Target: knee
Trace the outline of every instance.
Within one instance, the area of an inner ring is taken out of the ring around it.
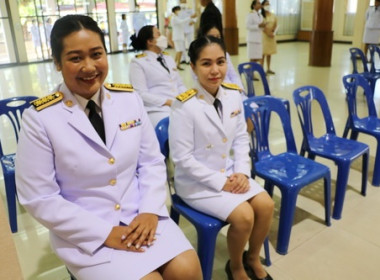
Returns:
[[[245,202],[237,207],[230,215],[227,220],[231,225],[232,227],[241,229],[242,230],[246,230],[248,231],[252,229],[254,220],[254,215],[252,209],[249,205],[249,204]]]
[[[275,204],[272,198],[265,192],[263,192],[259,194],[251,201],[251,204],[256,214],[267,215],[272,216],[274,211],[274,208]]]
[[[192,280],[202,280],[202,272],[200,263],[199,259],[195,250],[189,250],[182,253],[176,257],[170,263],[169,268],[170,269],[166,268],[163,274],[163,279],[171,279]]]

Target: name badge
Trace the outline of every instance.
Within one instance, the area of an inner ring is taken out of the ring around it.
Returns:
[[[237,110],[236,110],[232,112],[231,112],[230,116],[231,118],[236,116],[240,114],[241,112],[241,110],[239,109]]]
[[[135,127],[141,125],[141,119],[136,119],[138,120],[133,120],[129,121],[119,124],[120,130],[127,130],[127,129]]]

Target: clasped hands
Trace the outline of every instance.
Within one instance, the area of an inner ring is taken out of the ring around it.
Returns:
[[[250,189],[250,185],[248,177],[244,174],[240,173],[234,173],[228,177],[225,184],[224,183],[223,190],[225,191],[238,194],[241,193],[245,193]]]
[[[148,247],[152,245],[155,239],[155,235],[158,223],[158,216],[154,214],[148,213],[142,213],[135,217],[129,225],[125,226],[114,226],[112,230],[107,238],[104,243],[105,246],[116,249],[137,252],[143,252],[145,251],[144,247]]]

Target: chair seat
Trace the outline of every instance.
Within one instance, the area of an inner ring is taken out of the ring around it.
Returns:
[[[14,172],[15,168],[15,164],[14,162],[15,158],[15,154],[7,154],[9,155],[4,155],[0,160],[3,168],[3,172],[5,173]]]
[[[354,126],[356,130],[363,132],[368,133],[372,135],[375,134],[379,134],[380,136],[380,119],[372,116],[364,118],[354,120]]]
[[[312,182],[324,177],[324,174],[329,173],[329,169],[324,165],[306,158],[301,157],[297,154],[285,152],[268,158],[262,159],[255,163],[255,171],[258,176],[268,178],[276,185],[280,187],[283,185],[289,185],[287,186],[297,188],[302,187]]]
[[[329,159],[344,161],[351,161],[362,155],[363,153],[368,152],[369,149],[367,145],[363,143],[348,139],[342,138],[332,134],[326,134],[319,138],[312,138],[308,140],[310,148],[309,147],[309,152],[316,154]]]

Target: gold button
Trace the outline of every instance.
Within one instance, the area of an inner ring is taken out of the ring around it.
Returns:
[[[115,206],[115,210],[120,210],[121,207],[120,204],[116,204]]]
[[[73,106],[73,102],[70,100],[66,100],[68,101],[65,101],[66,106],[71,107]]]
[[[223,169],[220,170],[221,173],[224,173],[225,171],[224,167]]]
[[[222,140],[224,144],[225,143],[227,142],[227,138],[223,138]]]
[[[107,93],[106,97],[107,95],[107,99],[110,99],[111,97],[109,93]]]
[[[112,156],[110,159],[109,157],[108,163],[112,165],[113,164],[115,163],[115,160]]]
[[[117,179],[111,179],[109,182],[109,183],[111,186],[115,186],[117,181],[115,180]]]
[[[222,154],[222,158],[225,159],[226,158],[226,154]]]

